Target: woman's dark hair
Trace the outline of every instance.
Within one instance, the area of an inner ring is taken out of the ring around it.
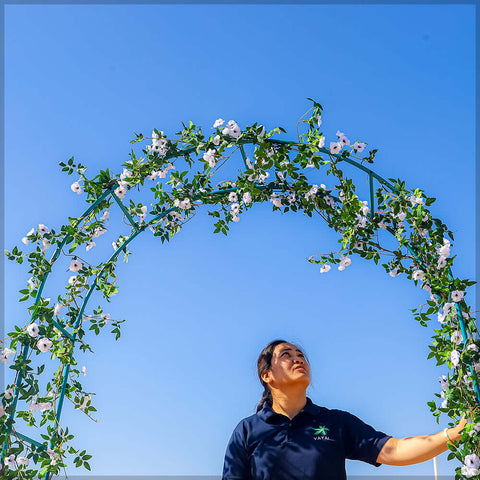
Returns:
[[[277,345],[284,343],[290,343],[280,339],[271,342],[263,349],[258,358],[257,363],[257,370],[260,381],[264,389],[261,400],[257,406],[257,412],[261,410],[266,401],[268,405],[272,406],[273,400],[272,396],[271,391],[267,383],[263,381],[262,376],[261,378],[262,373],[271,368],[272,359],[274,350]]]

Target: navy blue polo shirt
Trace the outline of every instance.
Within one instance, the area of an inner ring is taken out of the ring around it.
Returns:
[[[391,436],[376,430],[349,412],[317,406],[308,398],[305,406],[291,421],[287,416],[277,413],[266,403],[259,412],[242,420],[235,429],[229,441],[225,456],[222,480],[346,480],[345,459],[361,460],[377,467],[382,464],[375,462],[382,447]]]

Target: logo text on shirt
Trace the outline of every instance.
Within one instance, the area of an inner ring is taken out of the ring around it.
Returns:
[[[313,429],[313,439],[316,440],[334,440],[326,435],[330,429],[325,426],[321,426],[321,424],[318,428],[312,427]]]

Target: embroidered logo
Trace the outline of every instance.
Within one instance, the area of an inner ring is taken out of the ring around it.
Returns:
[[[313,427],[313,439],[316,440],[321,440],[334,441],[333,439],[326,435],[328,434],[329,428],[321,425],[317,427],[317,428]]]
[[[313,434],[316,435],[327,435],[327,433],[329,429],[325,426],[319,426],[318,428],[314,428],[313,426]]]

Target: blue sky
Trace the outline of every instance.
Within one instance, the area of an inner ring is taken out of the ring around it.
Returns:
[[[7,5],[5,11],[5,144],[6,248],[10,249],[33,226],[41,222],[55,229],[85,209],[81,198],[70,191],[71,180],[57,165],[74,155],[92,177],[107,167],[119,172],[128,155],[135,132],[149,134],[154,126],[172,137],[188,119],[208,130],[216,118],[235,119],[241,127],[258,121],[270,128],[280,125],[288,131],[284,138],[295,140],[297,119],[309,108],[308,96],[324,105],[323,127],[328,143],[338,130],[379,150],[374,168],[383,177],[401,178],[438,199],[431,211],[454,231],[455,275],[474,280],[474,6],[466,5]],[[120,293],[109,303],[94,298],[91,309],[100,303],[114,318],[126,319],[119,342],[108,332],[90,339],[95,354],[78,354],[77,361],[88,369],[82,383],[93,393],[99,423],[90,421],[66,404],[61,419],[76,436],[72,444],[91,453],[93,474],[220,474],[227,440],[238,421],[252,413],[262,393],[255,371],[256,357],[266,343],[279,337],[302,344],[311,360],[313,380],[308,394],[317,404],[350,411],[376,428],[396,437],[434,433],[446,427],[445,417],[438,426],[426,405],[440,390],[437,378],[447,370],[426,359],[434,323],[423,329],[408,312],[425,301],[425,293],[403,277],[390,278],[383,269],[356,257],[346,270],[320,275],[318,267],[305,261],[308,256],[337,250],[337,237],[322,220],[271,211],[271,205],[258,205],[233,225],[228,238],[213,234],[213,221],[202,211],[166,246],[147,232],[133,244],[130,261],[118,267]],[[6,331],[27,321],[25,306],[16,301],[29,276],[25,267],[6,263]],[[347,460],[348,474],[389,475],[432,474],[432,462],[406,467],[374,466]],[[60,268],[46,288],[46,296],[55,297],[69,274]],[[439,456],[439,474],[452,474],[457,464]],[[366,180],[353,171],[348,172],[363,191]],[[109,240],[92,255],[109,254]],[[136,197],[152,201],[147,189]],[[324,173],[312,173],[312,179],[325,179]],[[473,288],[466,297],[474,308]],[[68,474],[89,473],[70,467]],[[235,171],[238,158],[224,171]]]

